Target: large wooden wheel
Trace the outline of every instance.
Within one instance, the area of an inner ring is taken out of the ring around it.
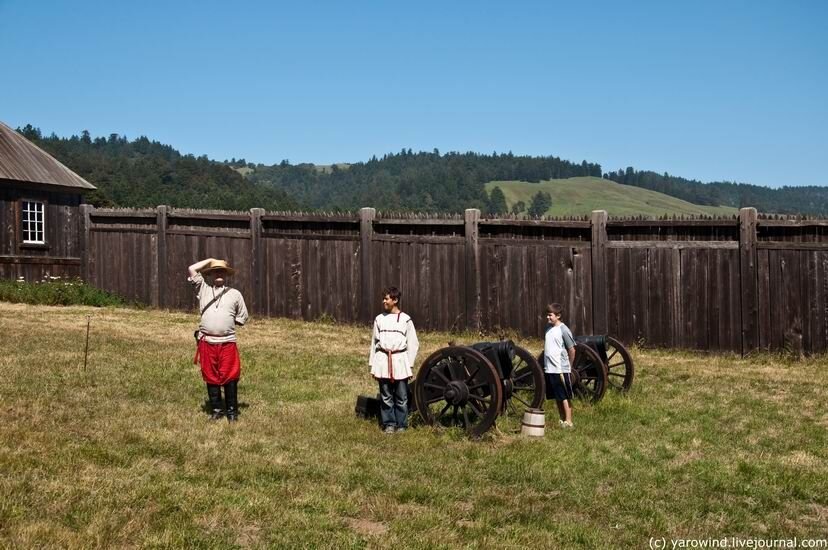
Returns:
[[[471,437],[478,437],[493,426],[503,405],[502,383],[495,368],[480,352],[468,347],[453,346],[438,350],[426,359],[420,368],[416,378],[415,391],[415,400],[418,411],[425,423],[430,425],[453,426],[462,427]]]
[[[510,376],[503,381],[504,398],[507,411],[517,414],[521,418],[526,409],[535,409],[542,408],[545,398],[545,383],[543,370],[537,359],[527,350],[518,346],[514,346],[515,355],[512,361]]]
[[[579,343],[575,347],[576,351],[575,360],[572,366],[571,378],[574,394],[580,398],[595,403],[602,399],[608,385],[608,378],[606,365],[596,351],[588,345],[583,343]]]
[[[605,362],[607,366],[609,387],[622,392],[628,391],[632,385],[634,377],[634,367],[632,358],[626,348],[615,338],[607,336],[606,341],[606,352],[607,356]]]

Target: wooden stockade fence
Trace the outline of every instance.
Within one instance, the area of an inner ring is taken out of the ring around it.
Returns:
[[[191,310],[195,301],[186,279],[187,266],[204,257],[226,258],[238,271],[232,283],[243,293],[253,314],[311,320],[327,317],[343,322],[368,323],[381,308],[379,292],[384,285],[396,285],[403,290],[403,306],[423,329],[509,331],[540,336],[545,320],[541,310],[548,301],[563,303],[567,322],[576,334],[612,334],[627,343],[746,353],[759,349],[825,352],[828,348],[828,220],[761,219],[752,208],[741,209],[738,218],[718,219],[610,220],[604,211],[595,211],[590,218],[559,220],[484,219],[478,210],[467,210],[464,216],[378,216],[374,209],[364,208],[357,214],[313,214],[269,213],[257,208],[247,213],[182,210],[162,206],[149,210],[97,209],[81,206],[81,269],[83,278],[99,287],[156,307]]]

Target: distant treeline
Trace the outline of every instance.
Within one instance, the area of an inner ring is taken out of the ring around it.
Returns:
[[[86,196],[87,201],[96,206],[153,207],[163,204],[183,208],[247,210],[256,206],[272,210],[298,209],[298,204],[277,187],[257,185],[245,179],[239,172],[224,164],[212,161],[203,156],[182,155],[172,147],[143,137],[130,141],[126,137],[112,134],[107,138],[101,137],[92,138],[86,130],[79,136],[64,138],[55,135],[43,136],[39,130],[29,125],[16,130],[98,188]]]
[[[828,186],[787,186],[776,189],[750,184],[727,182],[713,182],[707,183],[649,171],[637,171],[631,167],[604,174],[604,178],[623,184],[635,186],[655,191],[701,205],[741,207],[752,206],[762,212],[787,214],[828,215]]]
[[[28,125],[17,130],[97,187],[87,200],[97,206],[150,207],[162,204],[179,207],[243,210],[258,206],[270,210],[304,209],[309,210],[352,210],[365,206],[398,211],[458,212],[468,208],[479,208],[485,212],[504,212],[506,207],[501,193],[490,197],[483,188],[486,182],[497,180],[539,181],[584,176],[602,177],[619,183],[645,188],[702,205],[753,206],[764,212],[828,215],[828,187],[786,187],[775,189],[754,185],[725,182],[706,183],[632,168],[602,174],[601,165],[584,161],[575,163],[552,156],[536,157],[501,154],[414,152],[410,149],[348,165],[319,166],[311,164],[294,165],[286,161],[272,166],[248,163],[243,159],[220,162],[201,156],[183,155],[170,146],[141,137],[131,141],[117,134],[93,138],[85,131],[73,137],[43,136],[39,129]]]
[[[435,212],[459,212],[467,208],[478,208],[488,212],[490,204],[483,185],[490,180],[522,180],[534,182],[554,178],[601,175],[601,165],[585,163],[578,164],[552,157],[532,157],[509,154],[447,153],[442,155],[437,151],[416,153],[408,149],[400,152],[341,167],[334,165],[323,170],[312,164],[292,165],[286,161],[274,166],[255,165],[247,178],[257,183],[275,185],[302,204],[314,209],[354,209],[368,205],[385,210],[401,210]],[[238,166],[244,161],[236,161]]]

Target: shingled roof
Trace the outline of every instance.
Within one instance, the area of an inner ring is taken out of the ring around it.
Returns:
[[[8,185],[8,180],[55,186],[80,191],[96,189],[97,188],[65,166],[50,155],[5,124],[0,121],[0,185]]]

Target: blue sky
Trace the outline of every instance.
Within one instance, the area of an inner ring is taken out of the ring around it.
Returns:
[[[29,123],[64,137],[87,129],[94,135],[147,136],[193,154],[219,159],[242,157],[254,162],[354,162],[406,148],[546,155],[601,163],[604,170],[633,166],[707,181],[726,180],[768,185],[828,185],[821,166],[828,142],[828,1],[561,2],[357,2],[43,2],[0,0],[0,120],[14,127]]]

